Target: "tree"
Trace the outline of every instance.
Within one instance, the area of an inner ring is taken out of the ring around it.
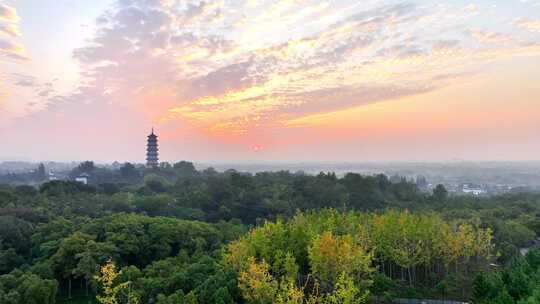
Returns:
[[[185,298],[186,298],[182,290],[180,290],[168,296],[164,295],[165,294],[160,294],[157,296],[157,300],[156,304],[172,304],[185,303]]]
[[[369,291],[365,290],[361,291],[356,285],[353,279],[344,273],[342,273],[338,278],[334,292],[326,296],[325,303],[332,304],[358,304],[367,303],[369,298]]]
[[[332,286],[336,283],[336,279],[340,276],[344,277],[367,278],[373,270],[371,266],[372,260],[372,255],[359,245],[354,242],[352,235],[347,235],[334,237],[331,232],[325,232],[321,235],[316,237],[309,249],[309,253],[310,263],[313,275],[326,283],[330,283]]]
[[[534,287],[534,281],[529,274],[532,270],[526,260],[520,257],[512,262],[509,269],[505,270],[502,275],[502,279],[505,285],[505,291],[514,299],[521,299],[527,297],[531,291]]]
[[[149,215],[166,215],[165,213],[167,208],[174,200],[170,195],[166,194],[157,194],[150,196],[141,196],[134,201],[135,207],[140,211],[144,212]]]
[[[0,189],[0,208],[4,208],[15,204],[15,201],[17,197],[13,194],[11,190],[5,189]]]
[[[78,165],[77,170],[81,173],[90,173],[94,171],[95,170],[95,166],[93,161],[85,161]]]
[[[166,179],[156,174],[150,174],[145,176],[144,180],[146,188],[155,193],[161,193],[166,192],[166,186],[168,186],[168,183]]]
[[[433,196],[435,200],[441,202],[446,200],[448,196],[448,192],[444,186],[445,185],[440,184],[439,183],[433,191]]]
[[[242,292],[244,297],[249,303],[264,304],[268,304],[275,303],[279,290],[279,283],[274,279],[270,273],[270,266],[265,262],[257,263],[253,257],[249,260],[248,268],[239,274],[239,287]]]
[[[58,180],[45,183],[40,186],[40,193],[53,197],[60,197],[68,195],[74,195],[82,193],[94,193],[96,188],[89,186],[85,185],[81,183],[70,181],[63,181]]]
[[[113,244],[96,242],[91,240],[86,243],[85,250],[74,257],[78,260],[77,267],[73,271],[74,276],[79,277],[83,277],[85,280],[85,288],[86,294],[88,297],[88,290],[89,284],[99,270],[101,265],[102,265],[114,258],[116,258],[118,249]]]
[[[122,178],[129,181],[135,181],[138,177],[139,179],[139,173],[133,164],[126,162],[119,170]]]
[[[326,301],[338,301],[355,298],[360,304],[367,293],[372,271],[372,258],[365,230],[359,227],[360,219],[356,214],[350,213],[343,214],[333,210],[325,210],[320,213],[300,214],[287,223],[280,220],[274,223],[266,222],[262,227],[254,229],[244,238],[229,245],[229,251],[224,261],[239,272],[239,287],[245,299],[249,299],[249,303],[308,303]]]
[[[131,292],[131,281],[124,282],[119,284],[115,284],[115,279],[122,273],[117,271],[115,264],[110,260],[102,267],[101,266],[100,275],[95,277],[96,281],[102,286],[102,293],[97,296],[96,298],[100,303],[105,304],[122,304],[120,303],[138,304],[139,302],[138,298],[135,294]]]
[[[0,250],[0,274],[3,274],[8,273],[17,267],[18,267],[24,263],[24,259],[22,256],[18,255],[14,248],[10,248],[6,250]]]
[[[528,298],[520,300],[518,303],[519,304],[540,304],[540,287],[537,287]]]
[[[498,286],[494,284],[494,279],[486,274],[478,274],[475,278],[473,282],[472,301],[475,304],[488,304],[496,297],[500,290],[502,283]]]
[[[94,238],[90,235],[79,232],[76,232],[63,240],[58,250],[51,258],[52,268],[59,277],[68,281],[68,298],[71,298],[72,284],[72,279],[77,272],[77,268],[79,261],[80,254],[84,252],[88,242]]]
[[[13,304],[54,304],[56,299],[56,295],[58,287],[58,283],[54,280],[43,279],[36,275],[18,270],[9,274],[0,276],[0,303]]]
[[[96,169],[95,165],[93,161],[85,161],[81,163],[78,166],[71,170],[69,176],[72,180],[73,179],[82,174],[93,174]]]
[[[32,197],[36,195],[37,195],[38,192],[35,187],[27,185],[21,185],[16,187],[15,188],[15,194],[19,196],[26,197]]]
[[[178,178],[187,178],[192,177],[197,175],[198,173],[193,164],[193,163],[185,161],[181,161],[174,164],[173,167]]]
[[[497,297],[495,297],[491,303],[496,304],[511,304],[515,303],[515,302],[514,298],[512,298],[506,289],[505,287],[499,294]]]

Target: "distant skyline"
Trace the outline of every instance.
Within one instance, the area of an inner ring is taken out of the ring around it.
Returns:
[[[68,161],[94,160],[98,162],[127,161],[144,163],[146,138],[153,126],[159,136],[160,160],[171,161],[185,159],[200,162],[267,161],[447,161],[455,160],[486,161],[519,161],[540,160],[540,0],[468,1],[318,1],[300,0],[262,1],[93,0],[0,0],[0,160],[10,159]]]

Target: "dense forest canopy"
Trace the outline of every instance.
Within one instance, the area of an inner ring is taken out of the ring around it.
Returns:
[[[423,298],[464,300],[476,303],[540,303],[539,250],[525,250],[534,244],[540,232],[540,194],[520,193],[481,198],[450,196],[443,186],[437,186],[432,194],[420,191],[416,184],[405,179],[391,179],[384,175],[368,176],[352,173],[339,177],[332,173],[312,175],[282,171],[251,174],[229,170],[221,173],[210,168],[199,172],[189,161],[147,169],[127,163],[116,169],[100,168],[86,161],[68,173],[70,179],[85,173],[89,176],[89,184],[60,180],[47,182],[42,167],[26,178],[40,181],[39,187],[24,185],[0,185],[0,303],[86,303],[90,300],[108,303],[363,303],[370,301],[389,301],[394,298]]]

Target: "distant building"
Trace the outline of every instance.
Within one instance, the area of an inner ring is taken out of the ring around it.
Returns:
[[[75,181],[83,184],[86,185],[88,184],[89,175],[85,173],[84,173],[80,175],[75,178]]]
[[[152,168],[158,167],[159,163],[158,150],[158,136],[154,134],[154,130],[152,127],[152,131],[150,135],[148,135],[147,144],[147,151],[146,158],[147,164],[146,162],[147,167],[151,167]]]
[[[466,184],[464,186],[463,184],[462,192],[466,194],[471,194],[475,196],[479,196],[485,194],[487,194],[487,191],[478,186],[473,186]]]
[[[424,192],[428,192],[430,190],[429,188],[429,184],[427,181],[426,177],[422,175],[418,175],[416,178],[416,184],[419,190]]]
[[[485,190],[481,189],[462,189],[463,193],[470,194],[477,196],[488,193]]]
[[[54,172],[50,171],[48,175],[48,180],[50,181],[54,181],[58,180],[58,178],[55,174]]]

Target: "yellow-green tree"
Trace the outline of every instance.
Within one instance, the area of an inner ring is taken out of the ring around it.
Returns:
[[[365,251],[366,250],[354,241],[352,235],[335,236],[330,232],[326,232],[321,235],[316,237],[309,249],[309,255],[312,274],[319,279],[325,282],[334,283],[339,275],[352,276],[359,278],[367,278],[373,270],[371,266],[372,260],[372,254]]]
[[[324,299],[324,304],[356,304],[367,303],[369,298],[369,291],[358,288],[352,278],[343,273],[338,277],[334,291],[326,296]]]
[[[226,250],[224,261],[239,273],[242,293],[249,303],[331,303],[345,299],[345,294],[354,294],[352,303],[362,303],[367,296],[366,292],[371,283],[372,273],[377,269],[391,279],[402,279],[412,285],[421,284],[433,287],[447,277],[451,265],[458,274],[486,266],[490,258],[492,231],[479,228],[479,224],[472,222],[449,223],[434,213],[414,213],[406,211],[391,210],[376,214],[368,214],[357,212],[341,212],[330,209],[299,214],[290,221],[268,222],[252,231],[241,239],[230,244]]]
[[[249,258],[247,269],[240,272],[238,279],[238,285],[244,297],[248,302],[260,304],[273,303],[278,295],[279,285],[270,273],[269,266],[266,262],[257,263],[254,257]]]
[[[101,267],[100,271],[100,275],[95,277],[96,281],[100,284],[103,290],[101,294],[97,295],[96,299],[103,304],[121,304],[125,303],[132,304],[139,304],[138,298],[131,292],[131,282],[124,282],[116,284],[115,279],[122,273],[117,271],[116,266],[113,262],[109,260],[106,264]]]

